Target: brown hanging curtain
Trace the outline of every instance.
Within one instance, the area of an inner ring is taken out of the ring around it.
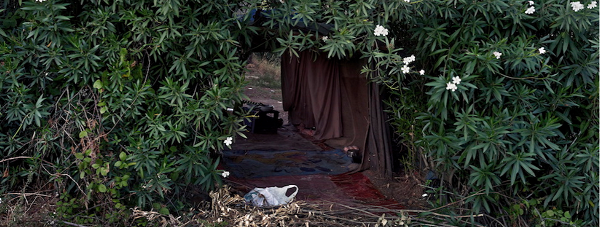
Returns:
[[[299,57],[289,54],[284,54],[281,59],[282,93],[284,111],[288,111],[289,122],[295,125],[300,125],[307,128],[315,128],[314,138],[324,140],[329,145],[339,149],[351,145],[358,146],[362,152],[362,161],[360,170],[372,169],[386,176],[391,176],[391,162],[388,130],[386,124],[386,118],[381,105],[379,90],[377,84],[369,82],[365,75],[360,73],[367,60],[356,57],[349,59],[328,59],[325,54],[320,54],[308,51],[298,52]]]

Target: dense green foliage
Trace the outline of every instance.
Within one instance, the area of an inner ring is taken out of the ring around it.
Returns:
[[[393,35],[397,35],[408,53],[414,54],[428,76],[408,75],[400,78],[388,77],[388,83],[399,82],[396,99],[390,102],[398,115],[391,121],[398,126],[397,131],[407,139],[413,138],[425,150],[438,166],[440,175],[456,188],[467,189],[462,191],[472,212],[486,212],[497,218],[511,218],[514,223],[542,224],[541,212],[552,209],[571,212],[566,222],[598,226],[598,142],[598,61],[599,33],[598,8],[585,8],[575,12],[568,1],[534,1],[532,6],[528,1],[424,1],[411,4],[406,13],[395,18]],[[455,91],[447,89],[455,76],[461,79]],[[524,13],[529,7],[536,7],[533,14]],[[510,208],[512,204],[517,204],[517,210]],[[581,2],[586,6],[593,3]]]
[[[357,55],[368,58],[371,65],[364,70],[373,80],[386,86],[392,97],[386,101],[394,130],[413,151],[424,151],[436,165],[441,178],[446,180],[444,191],[458,189],[457,197],[436,196],[437,202],[448,203],[455,199],[465,199],[464,207],[474,214],[481,213],[516,225],[549,223],[553,220],[598,225],[598,7],[574,11],[571,2],[559,0],[525,1],[500,0],[480,1],[443,0],[403,1],[389,0],[323,1],[98,1],[65,3],[55,0],[41,2],[1,1],[5,11],[0,12],[0,137],[0,167],[6,170],[2,190],[33,190],[49,186],[34,182],[50,181],[54,190],[65,193],[63,202],[70,204],[74,201],[65,194],[74,193],[88,205],[109,200],[117,210],[132,206],[153,207],[168,213],[164,207],[181,208],[177,201],[178,192],[191,183],[209,189],[219,182],[218,160],[210,157],[222,150],[226,138],[240,132],[239,117],[227,113],[224,109],[237,106],[243,98],[242,91],[244,58],[253,48],[252,36],[257,37],[276,53],[289,54],[310,50],[341,58]],[[333,29],[326,36],[308,31],[319,23],[331,24]],[[252,9],[262,9],[262,19],[250,25]],[[390,33],[374,34],[377,24]],[[489,223],[490,219],[480,218],[471,221]],[[525,14],[532,7],[536,7],[533,13]]]
[[[239,118],[227,113],[226,108],[231,108],[242,100],[243,71],[237,39],[240,22],[232,19],[239,6],[223,1],[196,2],[192,4],[182,4],[176,1],[158,4],[154,1],[123,1],[113,2],[96,1],[68,2],[49,0],[44,2],[28,1],[20,3],[16,1],[2,2],[8,9],[2,12],[2,27],[0,41],[0,105],[2,109],[0,128],[0,159],[20,157],[0,164],[10,177],[2,178],[2,190],[17,189],[32,191],[40,188],[49,179],[56,192],[74,195],[89,207],[100,204],[104,207],[123,209],[127,206],[150,208],[153,203],[176,205],[178,192],[189,185],[201,185],[207,190],[221,182],[220,170],[216,170],[219,161],[210,157],[223,149],[225,139],[240,131]]]

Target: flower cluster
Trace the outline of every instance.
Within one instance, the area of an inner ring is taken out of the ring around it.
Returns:
[[[460,77],[456,76],[452,78],[452,82],[448,82],[447,85],[446,90],[452,90],[453,92],[457,90],[457,85],[460,84],[461,80]]]
[[[500,59],[500,58],[502,54],[502,53],[495,51],[497,52],[493,52],[493,56],[494,54],[496,58],[499,59]]]
[[[377,25],[374,31],[374,35],[377,36],[387,36],[388,32],[388,30],[382,26],[381,25]]]
[[[533,14],[535,12],[535,8],[536,7],[532,6],[526,10],[525,13],[526,14]]]
[[[322,36],[322,38],[320,38],[324,41],[327,41],[328,40],[328,36]]]
[[[573,10],[574,11],[576,12],[582,9],[584,9],[584,5],[582,4],[578,1],[576,2],[571,2],[570,4]]]
[[[416,59],[417,58],[413,55],[409,56],[411,57],[407,57],[403,59],[404,64],[407,65],[410,63],[415,61]]]
[[[225,145],[230,146],[231,145],[233,141],[232,142],[233,138],[232,137],[228,137],[224,142]]]
[[[224,171],[221,173],[222,177],[226,178],[227,177],[231,174],[230,173],[229,171]]]
[[[410,72],[410,67],[408,66],[410,63],[415,61],[416,59],[417,58],[413,55],[412,55],[409,57],[403,58],[403,61],[404,65],[401,69],[404,74],[405,72],[405,74]]]
[[[587,8],[590,9],[596,8],[597,6],[597,1],[593,1],[589,4],[588,4]]]

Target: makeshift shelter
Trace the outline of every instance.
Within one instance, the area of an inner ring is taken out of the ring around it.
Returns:
[[[360,170],[372,169],[385,175],[391,175],[392,166],[389,131],[381,103],[379,85],[375,83],[370,83],[365,74],[361,74],[362,66],[368,66],[366,59],[355,57],[348,59],[327,58],[326,54],[319,54],[309,51],[299,52],[298,56],[288,54],[284,54],[281,59],[281,69],[283,108],[289,113],[289,122],[300,127],[311,128],[315,130],[314,135],[316,139],[324,140],[326,144],[339,148],[352,145],[359,147],[361,158]]]
[[[363,66],[371,67],[365,59],[361,59],[358,53],[347,59],[328,58],[326,53],[321,53],[314,51],[301,51],[297,56],[290,53],[282,55],[281,61],[282,93],[284,111],[288,111],[290,123],[307,128],[315,128],[314,137],[333,147],[340,148],[351,145],[359,147],[361,164],[357,171],[369,169],[374,170],[386,176],[391,176],[392,170],[392,161],[390,136],[388,127],[380,98],[380,88],[378,84],[370,82],[366,75],[361,73]],[[273,39],[269,32],[264,32],[252,37],[251,51],[268,51],[276,49],[276,42],[268,42]],[[328,35],[333,26],[323,23],[307,25],[299,21],[291,30],[316,33],[322,36]],[[271,10],[253,10],[250,24],[260,24],[273,15]]]

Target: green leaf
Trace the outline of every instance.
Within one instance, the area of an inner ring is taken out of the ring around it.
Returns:
[[[106,192],[107,190],[106,186],[103,184],[99,184],[98,187],[98,191],[102,193]]]
[[[88,133],[85,129],[83,132],[82,130],[79,134],[79,138],[83,138],[88,136]]]
[[[164,215],[168,215],[170,214],[168,208],[164,207],[163,207],[159,209],[159,213]]]
[[[103,85],[101,80],[96,80],[93,85],[93,88],[99,89],[103,88]]]

